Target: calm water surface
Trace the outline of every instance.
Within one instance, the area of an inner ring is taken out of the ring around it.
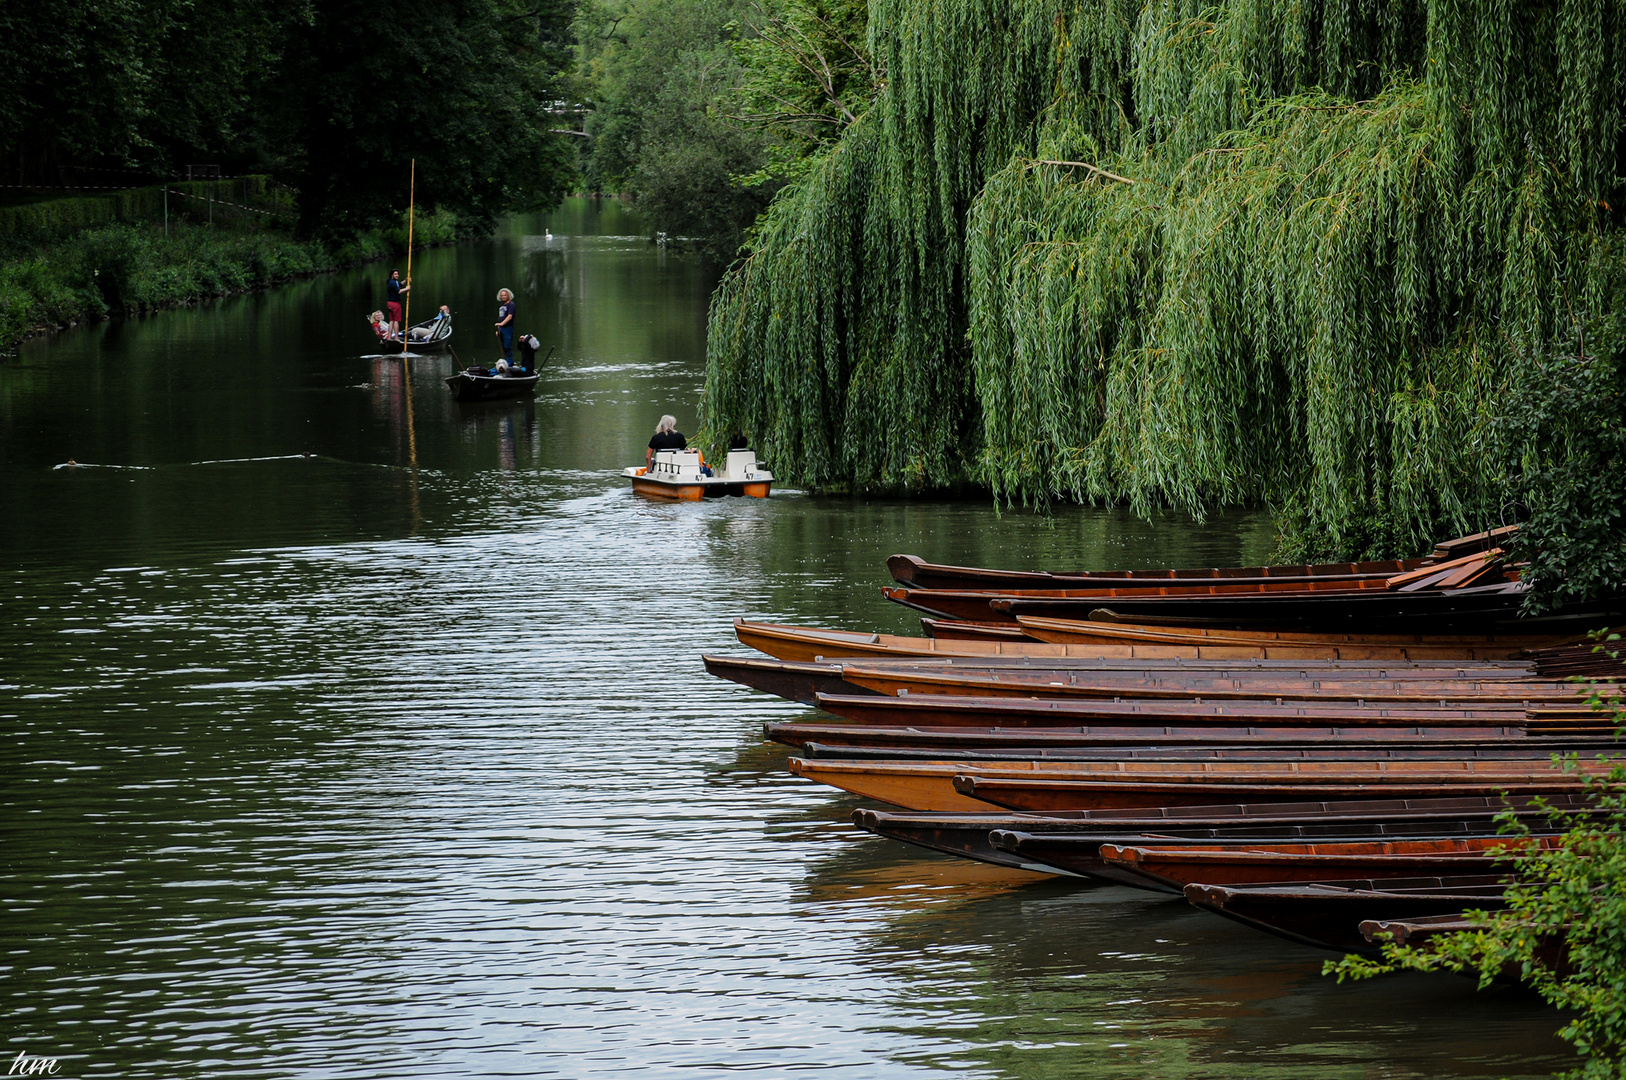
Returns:
[[[908,631],[913,619],[878,597],[888,553],[1006,566],[1222,564],[1261,558],[1272,543],[1267,521],[1240,513],[1202,527],[1079,510],[1046,520],[971,503],[808,498],[661,506],[635,499],[612,470],[635,462],[662,411],[693,431],[711,267],[648,245],[621,204],[574,202],[550,218],[519,221],[491,242],[425,254],[414,265],[418,312],[451,303],[462,360],[491,359],[496,288],[517,291],[521,326],[558,350],[533,402],[459,408],[440,383],[453,359],[370,359],[365,315],[381,301],[382,266],[29,344],[0,377],[0,1050],[60,1058],[62,1076],[420,1077],[785,1075],[820,1071],[841,1076],[1422,1078],[1541,1075],[1571,1059],[1549,1035],[1559,1020],[1521,992],[1476,993],[1464,980],[1418,977],[1341,989],[1319,975],[1322,956],[1148,894],[994,871],[858,835],[846,822],[856,800],[790,778],[760,725],[806,711],[705,676],[697,654],[731,648],[734,615]]]

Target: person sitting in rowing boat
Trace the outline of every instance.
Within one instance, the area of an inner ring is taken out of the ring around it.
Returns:
[[[646,453],[646,469],[652,467],[655,453],[662,450],[685,450],[687,445],[685,436],[675,430],[676,420],[673,415],[663,415],[660,420],[656,432],[649,441]]]
[[[370,317],[372,327],[380,342],[389,342],[393,340],[389,325],[382,311],[375,310]]]
[[[450,319],[451,315],[448,305],[442,304],[437,314],[432,319],[425,323],[409,329],[408,336],[411,340],[423,341],[432,339],[437,330],[442,322]]]

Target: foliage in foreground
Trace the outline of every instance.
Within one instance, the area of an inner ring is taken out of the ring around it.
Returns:
[[[1621,183],[1626,2],[1569,0],[1541,7],[1421,0],[1360,10],[1328,1],[1030,0],[1007,4],[877,0],[870,5],[869,46],[888,81],[875,102],[764,215],[752,254],[721,283],[712,308],[704,418],[711,433],[745,429],[777,469],[802,485],[921,489],[973,477],[1009,500],[1118,500],[1204,512],[1225,502],[1266,501],[1290,511],[1307,549],[1414,551],[1435,534],[1492,523],[1502,497],[1494,421],[1525,360],[1571,348],[1584,322],[1604,318],[1626,290]]]
[[[1618,764],[1610,771],[1587,779],[1597,812],[1591,815],[1561,814],[1553,817],[1567,831],[1561,847],[1510,854],[1514,880],[1505,894],[1509,905],[1504,911],[1473,913],[1480,926],[1472,931],[1446,935],[1418,947],[1385,945],[1381,960],[1352,956],[1326,965],[1326,971],[1343,979],[1361,979],[1398,971],[1449,971],[1477,975],[1482,989],[1498,978],[1518,977],[1551,1004],[1571,1013],[1559,1034],[1583,1056],[1581,1067],[1565,1075],[1578,1080],[1618,1080],[1626,1075],[1626,766]],[[1512,838],[1529,835],[1527,827],[1509,815],[1503,829]],[[1573,756],[1562,767],[1572,771],[1578,766]]]

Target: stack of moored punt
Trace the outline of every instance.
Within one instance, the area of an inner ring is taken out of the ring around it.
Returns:
[[[1559,830],[1545,814],[1586,808],[1583,780],[1615,746],[1613,717],[1586,704],[1590,693],[1611,695],[1622,664],[1594,650],[1586,632],[1626,621],[1619,601],[1564,608],[1532,620],[1518,616],[1524,585],[1499,548],[1507,529],[1447,542],[1423,559],[1379,563],[1117,573],[1026,573],[935,565],[895,555],[888,597],[925,612],[925,638],[735,621],[739,639],[771,657],[705,656],[711,673],[822,709],[823,716],[767,724],[767,737],[798,749],[791,772],[896,808],[857,810],[854,823],[875,834],[993,864],[1184,894],[1194,904],[1292,939],[1341,950],[1370,950],[1372,932],[1417,939],[1460,925],[1464,910],[1499,906],[1510,844],[1555,844]],[[1497,816],[1510,809],[1527,822],[1529,840],[1500,836]],[[1584,764],[1577,773],[1554,770],[1551,755],[1576,751]]]

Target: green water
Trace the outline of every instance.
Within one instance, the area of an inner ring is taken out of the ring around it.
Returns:
[[[496,289],[516,290],[520,325],[556,351],[533,401],[460,408],[440,383],[456,360],[374,358],[364,317],[380,304],[385,266],[37,341],[0,372],[0,1051],[59,1058],[60,1075],[138,1077],[848,1076],[1405,1078],[1538,1076],[1568,1062],[1554,1015],[1517,990],[1479,994],[1456,978],[1409,978],[1342,989],[1318,975],[1323,956],[1149,894],[994,872],[857,834],[846,822],[855,800],[792,778],[759,727],[806,710],[706,677],[698,653],[731,650],[734,615],[908,632],[913,617],[879,598],[888,553],[1013,567],[1232,564],[1263,558],[1272,541],[1268,520],[1241,511],[1203,526],[1095,511],[999,516],[984,502],[775,497],[668,506],[635,499],[616,470],[636,461],[661,412],[693,432],[713,267],[649,245],[621,203],[577,201],[548,218],[518,221],[493,240],[415,258],[416,314],[450,303],[461,361],[492,360]]]

